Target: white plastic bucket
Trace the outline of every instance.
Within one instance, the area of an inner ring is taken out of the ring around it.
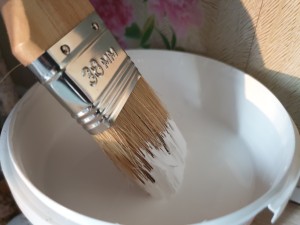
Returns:
[[[126,180],[105,156],[93,140],[69,115],[43,87],[38,84],[31,88],[13,110],[6,122],[1,135],[1,162],[3,171],[17,203],[27,218],[34,224],[68,225],[83,224],[93,225],[100,224],[172,224],[234,225],[249,224],[260,211],[267,207],[274,213],[273,221],[280,215],[293,191],[299,178],[300,160],[299,135],[287,112],[273,94],[257,81],[237,69],[204,57],[184,53],[149,50],[128,51],[143,75],[155,89],[167,106],[187,141],[189,151],[183,184],[179,194],[167,201],[152,199]]]

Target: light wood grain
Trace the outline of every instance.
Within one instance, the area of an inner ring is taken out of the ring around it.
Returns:
[[[258,19],[259,11],[263,0],[245,1],[245,5],[240,1],[235,0],[221,1],[212,1],[208,0],[201,3],[205,9],[204,12],[206,13],[205,20],[204,34],[207,38],[205,42],[206,49],[205,54],[210,57],[214,58],[229,64],[242,70],[245,70],[248,60],[253,40],[255,36],[256,23]]]
[[[31,63],[78,24],[88,15],[93,11],[93,8],[87,0],[38,0],[8,0],[2,8],[2,13],[7,29],[13,53],[18,60],[24,65],[27,65]]]
[[[281,0],[279,1],[264,1],[261,10],[257,25],[256,36],[250,53],[248,67],[244,70],[251,74],[263,83],[274,92],[290,114],[299,128],[300,128],[300,112],[299,108],[300,104],[300,1]]]
[[[255,77],[269,88],[280,100],[292,117],[299,129],[300,127],[300,26],[300,1],[292,0],[279,0],[275,1],[263,0],[230,0],[226,1],[208,0],[203,0],[202,5],[205,13],[205,20],[203,30],[204,50],[203,54],[227,63],[244,71]]]

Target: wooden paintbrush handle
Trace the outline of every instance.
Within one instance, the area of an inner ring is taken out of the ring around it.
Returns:
[[[53,45],[77,25],[94,10],[88,0],[8,0],[1,9],[2,13],[9,37],[11,48],[14,55],[22,64],[26,66],[30,64],[40,56]]]

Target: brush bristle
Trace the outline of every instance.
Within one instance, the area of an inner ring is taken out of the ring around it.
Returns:
[[[104,151],[115,164],[151,195],[157,197],[167,197],[177,192],[182,182],[186,155],[186,144],[181,134],[175,124],[169,117],[169,115],[152,89],[143,78],[140,78],[121,112],[112,127],[102,133],[95,135],[94,137]]]

